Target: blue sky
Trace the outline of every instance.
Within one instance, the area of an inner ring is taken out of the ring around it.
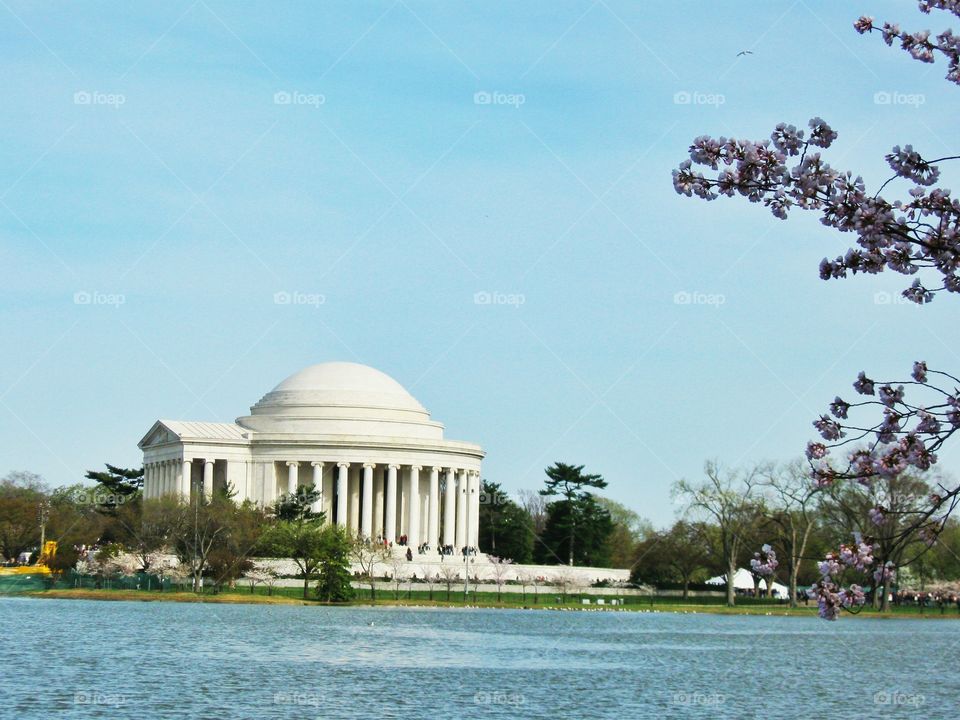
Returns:
[[[816,275],[819,258],[844,251],[847,240],[798,214],[785,223],[738,199],[708,203],[675,195],[669,175],[697,134],[765,138],[776,123],[822,116],[840,133],[829,161],[863,174],[871,188],[887,177],[883,156],[894,144],[913,143],[923,154],[955,154],[958,91],[943,80],[944,65],[924,66],[851,28],[861,12],[916,28],[947,26],[946,15],[920,16],[913,3],[862,2],[442,2],[230,3],[205,0],[133,5],[2,1],[0,51],[4,111],[0,117],[0,333],[0,473],[31,469],[55,484],[72,483],[100,464],[138,465],[137,442],[157,417],[231,422],[287,375],[315,361],[350,360],[379,367],[410,389],[455,438],[479,442],[486,448],[485,476],[511,490],[540,487],[545,466],[557,460],[583,464],[609,481],[608,494],[662,525],[674,516],[669,487],[678,477],[698,478],[707,457],[733,464],[797,457],[813,434],[810,421],[865,368],[878,378],[904,377],[915,359],[955,370],[960,365],[949,298],[922,309],[885,302],[908,283],[896,274],[824,284]],[[677,292],[722,297],[723,304],[676,303]],[[477,292],[514,302],[476,303]],[[290,293],[297,301],[278,305],[275,293]],[[942,454],[948,472],[957,453]]]

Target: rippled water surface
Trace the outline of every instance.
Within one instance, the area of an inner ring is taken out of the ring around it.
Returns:
[[[815,619],[654,613],[345,608],[80,601],[0,598],[0,718],[23,718],[387,718],[772,718],[824,716],[960,718],[960,682],[956,661],[960,648],[960,621],[847,619],[830,624]]]

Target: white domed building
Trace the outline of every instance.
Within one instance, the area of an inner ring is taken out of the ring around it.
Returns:
[[[232,486],[237,501],[250,500],[266,506],[301,486],[312,485],[322,493],[314,509],[324,511],[328,520],[367,537],[397,542],[404,535],[409,546],[477,547],[482,447],[472,443],[444,439],[442,424],[431,419],[427,410],[393,378],[371,367],[348,362],[330,362],[310,366],[285,379],[251,407],[250,414],[230,423],[158,420],[138,445],[143,450],[145,498],[176,496],[185,500],[200,492],[209,497],[216,488]]]

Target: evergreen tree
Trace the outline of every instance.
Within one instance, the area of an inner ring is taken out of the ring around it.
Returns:
[[[86,478],[97,482],[102,487],[103,493],[97,493],[97,506],[101,512],[113,514],[117,507],[136,497],[143,487],[144,468],[130,469],[122,468],[106,463],[107,472],[89,470],[85,475]]]
[[[284,520],[304,522],[322,522],[326,514],[322,512],[314,512],[312,508],[314,503],[320,498],[320,492],[312,484],[299,487],[296,493],[286,493],[280,496],[273,507],[273,514],[279,520]]]
[[[577,535],[595,535],[600,528],[589,527],[585,524],[601,521],[610,526],[603,538],[604,544],[612,529],[609,513],[597,507],[592,495],[586,488],[603,489],[608,484],[599,474],[583,474],[584,467],[557,462],[545,470],[547,476],[544,489],[539,493],[546,497],[560,496],[564,499],[548,504],[548,519],[544,534],[566,533],[563,541],[564,555],[556,557],[567,557],[569,565],[574,565],[577,549]],[[592,546],[587,554],[592,555],[597,552],[597,548]],[[552,545],[556,548],[558,538],[554,538]],[[589,519],[584,513],[591,513]]]
[[[502,491],[500,484],[483,480],[482,487],[479,523],[480,527],[479,544],[482,552],[500,557],[509,558],[516,563],[528,563],[532,561],[534,538],[533,526],[528,513]]]

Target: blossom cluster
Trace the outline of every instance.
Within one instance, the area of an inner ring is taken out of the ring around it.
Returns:
[[[948,438],[960,428],[960,380],[945,372],[929,369],[925,361],[916,361],[909,380],[898,382],[883,382],[874,380],[861,371],[853,385],[854,391],[863,399],[849,403],[837,395],[827,412],[812,423],[824,442],[812,441],[807,444],[806,455],[813,467],[813,477],[820,486],[829,485],[839,479],[864,479],[897,475],[911,468],[923,471],[929,470],[937,461],[937,451]],[[831,449],[852,444],[868,444],[851,451],[842,465],[831,462]],[[853,409],[879,409],[879,420],[865,423],[851,419]],[[882,523],[881,508],[870,517],[877,525]],[[931,494],[931,504],[939,505],[945,498]],[[913,399],[922,393],[923,398]]]
[[[689,157],[672,173],[675,191],[708,200],[739,195],[768,207],[775,216],[784,220],[792,208],[818,211],[823,225],[857,235],[856,244],[839,257],[820,261],[820,277],[827,280],[860,273],[875,274],[889,270],[913,277],[922,269],[940,281],[915,277],[902,296],[920,305],[931,301],[937,291],[960,292],[960,202],[952,198],[949,189],[932,188],[941,174],[937,163],[956,158],[925,159],[912,145],[895,146],[885,158],[895,174],[885,184],[898,178],[914,183],[907,200],[889,201],[878,194],[868,195],[862,177],[832,168],[816,149],[829,147],[838,135],[821,118],[808,121],[809,133],[783,122],[777,125],[768,140],[756,141],[723,137],[698,136],[689,147]],[[710,178],[694,166],[717,171]]]
[[[750,562],[751,570],[754,574],[766,577],[772,576],[779,564],[774,550],[768,543],[762,546],[761,552],[755,553]]]
[[[837,578],[845,569],[854,569],[861,572],[867,572],[874,563],[873,548],[867,542],[859,541],[853,545],[841,545],[839,551],[828,553],[823,561],[817,566],[822,578],[807,592],[812,596],[817,598],[819,617],[829,620],[837,620],[842,609],[853,610],[864,605],[865,595],[860,585],[852,584],[847,588],[840,587]]]
[[[897,23],[883,23],[880,27],[876,27],[874,17],[862,16],[854,22],[854,28],[861,34],[879,31],[883,40],[887,45],[892,46],[895,41],[899,41],[901,48],[916,60],[926,63],[934,63],[936,52],[940,52],[948,61],[947,80],[960,84],[960,36],[954,35],[949,28],[932,38],[929,29],[910,33],[901,30]],[[927,14],[933,9],[942,9],[960,17],[960,3],[955,0],[920,0],[918,9]]]

